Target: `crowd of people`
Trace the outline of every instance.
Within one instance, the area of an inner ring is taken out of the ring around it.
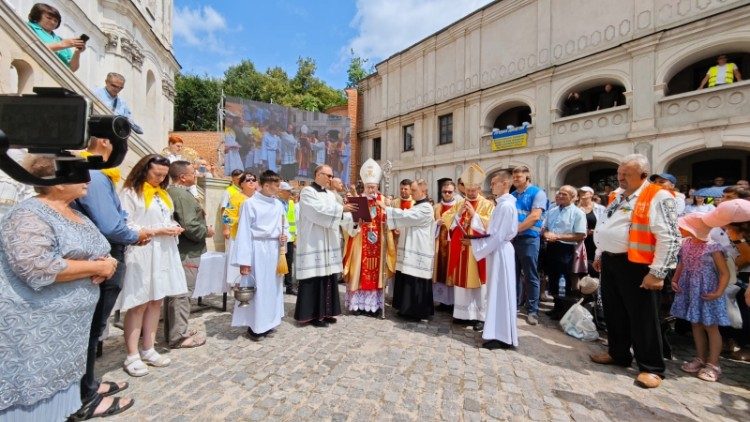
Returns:
[[[521,307],[530,326],[539,323],[539,301],[555,300],[550,316],[557,319],[565,312],[564,299],[581,295],[576,285],[581,275],[595,276],[602,281],[595,291],[603,329],[608,332],[608,351],[590,357],[595,363],[630,366],[634,358],[639,367],[638,384],[648,388],[658,387],[665,372],[660,294],[664,286],[674,296],[669,313],[691,324],[697,356],[681,368],[709,382],[720,379],[719,355],[723,345],[737,359],[746,359],[748,343],[750,193],[742,186],[726,187],[713,210],[679,215],[673,175],[651,174],[647,158],[636,154],[624,158],[618,169],[619,188],[610,193],[606,207],[595,202],[591,187],[560,186],[549,205],[545,191],[532,183],[531,171],[525,166],[493,173],[490,196],[481,194],[486,175],[476,163],[468,167],[459,180],[442,182],[439,202],[432,205],[425,180],[401,180],[397,199],[380,193],[383,173],[376,161],[369,160],[360,168],[361,187],[346,187],[327,164],[313,169],[313,182],[296,190],[275,171],[235,171],[222,206],[227,265],[221,277],[229,287],[252,287],[254,294],[245,306],[236,300],[231,326],[247,328],[248,337],[259,342],[272,335],[284,317],[284,293],[297,295],[293,318],[301,325],[329,327],[344,310],[353,315],[384,316],[387,290],[398,317],[408,321],[431,319],[435,312],[450,312],[454,322],[481,332],[484,349],[512,349],[518,346],[517,310]],[[95,379],[96,350],[113,309],[124,312],[124,370],[134,378],[171,364],[171,359],[155,350],[155,339],[163,304],[168,348],[195,348],[207,343],[205,334],[189,328],[190,300],[208,237],[215,235],[193,190],[198,173],[191,162],[155,154],[143,157],[124,179],[118,169],[91,170],[91,183],[36,188],[36,195],[8,207],[2,220],[0,308],[12,325],[0,331],[2,354],[2,418],[84,419],[121,413],[133,405],[132,398],[114,397],[129,385]],[[54,173],[54,162],[47,156],[27,155],[24,166],[34,175],[44,177]],[[112,154],[110,140],[93,138],[83,156]],[[343,305],[339,296],[338,283],[346,283]]]

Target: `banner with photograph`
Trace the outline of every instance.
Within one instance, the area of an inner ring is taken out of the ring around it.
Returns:
[[[308,111],[233,97],[227,97],[225,102],[224,137],[224,171],[226,176],[236,169],[251,171],[257,175],[268,169],[278,172],[283,180],[313,180],[314,170],[318,165],[325,164],[331,166],[335,177],[341,178],[345,186],[349,186],[351,155],[350,130],[350,118],[317,112]]]

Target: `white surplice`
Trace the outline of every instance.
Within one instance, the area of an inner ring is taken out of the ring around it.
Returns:
[[[238,231],[232,249],[231,264],[237,267],[244,265],[251,267],[251,274],[255,278],[256,292],[248,307],[239,308],[236,303],[232,319],[232,326],[248,326],[256,333],[261,334],[274,328],[280,324],[284,313],[283,290],[283,276],[276,273],[280,250],[279,238],[283,231],[288,235],[288,226],[282,227],[282,222],[286,217],[283,204],[276,198],[265,196],[257,191],[253,196],[244,202],[240,211]]]
[[[518,346],[518,338],[516,320],[516,291],[515,253],[511,242],[517,233],[518,224],[516,200],[511,194],[505,194],[497,199],[497,205],[493,211],[487,233],[490,237],[471,241],[474,254],[477,259],[487,258],[487,306],[485,324],[482,338],[486,340],[498,340],[508,344]]]
[[[389,230],[397,229],[401,231],[398,241],[396,257],[396,271],[422,279],[431,279],[433,274],[433,266],[435,250],[432,246],[434,242],[435,223],[433,207],[426,201],[416,203],[411,209],[403,209],[386,207],[386,219]]]
[[[295,251],[295,261],[296,279],[301,280],[341,273],[343,269],[342,262],[343,258],[341,244],[341,225],[352,221],[351,213],[344,213],[342,204],[336,200],[336,193],[323,189],[316,184],[302,188],[300,195],[299,210],[299,218],[297,224],[297,245]]]

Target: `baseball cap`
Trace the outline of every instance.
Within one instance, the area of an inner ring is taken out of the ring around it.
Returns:
[[[702,222],[711,227],[721,227],[731,223],[736,223],[750,221],[750,201],[743,199],[735,199],[733,200],[723,201],[713,210],[702,215]]]
[[[707,241],[709,236],[710,228],[701,218],[706,214],[700,213],[691,213],[678,218],[678,227],[692,234],[698,239],[703,241]]]
[[[661,178],[665,179],[669,181],[674,185],[678,184],[677,183],[677,180],[675,176],[671,174],[667,173],[664,173],[660,174],[654,174],[650,176],[649,181],[654,182],[657,178]]]
[[[281,190],[288,191],[292,191],[292,188],[290,184],[286,182],[282,181],[280,184],[279,189]]]

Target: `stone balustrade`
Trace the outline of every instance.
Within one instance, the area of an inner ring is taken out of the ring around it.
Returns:
[[[703,122],[719,119],[746,118],[750,115],[750,81],[742,81],[737,83],[688,92],[665,97],[658,101],[657,112],[657,129],[674,128],[681,128],[693,125],[697,126]]]
[[[630,109],[629,104],[615,107],[558,118],[552,124],[552,145],[557,146],[575,144],[591,139],[621,139],[630,131]]]

